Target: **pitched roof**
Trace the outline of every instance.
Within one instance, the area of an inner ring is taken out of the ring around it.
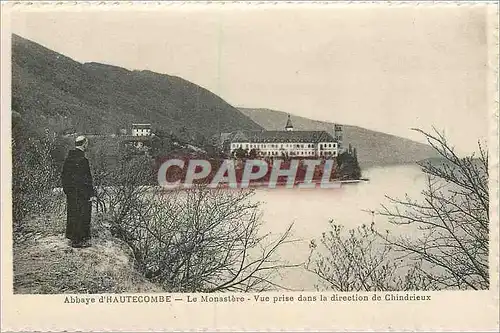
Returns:
[[[311,143],[326,142],[335,142],[336,140],[330,134],[325,131],[261,131],[247,132],[237,131],[230,139],[231,142],[240,142],[263,143],[267,142],[271,143],[290,142],[294,143],[297,142],[307,142]]]
[[[151,124],[148,124],[143,123],[139,124],[132,124],[132,128],[135,129],[149,129],[151,128]]]

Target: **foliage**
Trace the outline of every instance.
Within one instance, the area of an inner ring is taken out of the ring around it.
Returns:
[[[186,139],[203,142],[205,138],[221,132],[230,132],[236,130],[259,130],[263,129],[219,97],[205,89],[179,77],[160,74],[149,71],[132,71],[114,66],[96,63],[80,63],[14,34],[12,40],[12,93],[16,109],[31,121],[47,126],[58,133],[68,131],[101,134],[112,134],[119,128],[130,129],[131,124],[137,122],[152,122],[154,126],[171,130]]]
[[[23,219],[32,214],[42,214],[51,209],[54,197],[53,188],[58,181],[58,176],[55,169],[51,155],[54,145],[54,138],[48,131],[42,134],[31,130],[21,117],[13,117],[12,126],[12,207],[14,232],[21,232],[23,228]]]
[[[388,232],[382,233],[373,228],[362,227],[344,233],[340,227],[333,224],[330,232],[324,234],[319,247],[312,243],[308,269],[313,272],[332,289],[341,291],[360,290],[431,290],[454,289],[475,289],[480,290],[489,288],[489,205],[488,182],[488,153],[479,143],[479,157],[474,155],[463,158],[458,156],[442,134],[430,134],[420,131],[444,161],[439,165],[426,162],[421,164],[422,170],[427,175],[427,186],[418,200],[410,198],[400,199],[388,198],[392,205],[383,205],[378,214],[387,218],[389,222],[397,226],[406,226],[411,228],[411,236],[395,236]]]
[[[280,261],[276,256],[277,249],[289,241],[290,228],[273,240],[270,235],[260,235],[260,224],[258,205],[250,200],[252,191],[234,191],[209,189],[202,186],[183,191],[166,191],[153,186],[144,186],[155,176],[145,157],[134,157],[121,161],[118,167],[108,172],[105,177],[96,175],[96,179],[108,178],[113,179],[113,186],[103,186],[98,191],[103,229],[109,229],[112,235],[126,242],[134,254],[138,270],[151,281],[162,286],[165,290],[183,292],[248,291],[259,291],[280,287],[273,284],[271,278],[280,268],[291,266]]]
[[[392,246],[384,242],[375,229],[373,224],[369,227],[365,225],[354,229],[347,230],[330,220],[330,231],[323,233],[319,249],[315,241],[310,242],[310,255],[305,268],[317,275],[320,279],[319,289],[325,288],[343,292],[360,291],[416,290],[427,283],[414,267],[405,263],[400,259],[396,260],[393,256],[394,251]]]
[[[356,153],[342,152],[344,153],[339,154],[336,159],[338,167],[338,173],[340,178],[345,179],[359,179],[361,176],[361,170],[358,161]]]
[[[259,151],[257,149],[253,148],[249,151],[248,156],[250,159],[254,159],[258,158],[259,154]]]
[[[439,165],[424,162],[421,166],[423,171],[427,176],[427,188],[422,193],[424,200],[417,201],[407,197],[402,200],[389,198],[394,207],[383,206],[382,215],[388,217],[390,222],[397,225],[411,225],[417,227],[422,233],[421,237],[401,237],[397,238],[383,237],[387,242],[393,245],[402,256],[423,264],[420,272],[441,289],[489,289],[489,227],[488,154],[479,143],[479,156],[459,157],[442,134],[437,133],[433,135],[419,131],[427,137],[429,143],[441,156],[446,161]]]
[[[240,159],[247,158],[248,158],[249,154],[248,149],[244,149],[240,147],[236,149],[235,149],[232,154],[235,157]]]

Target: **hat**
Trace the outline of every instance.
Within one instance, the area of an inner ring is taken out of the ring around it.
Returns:
[[[76,137],[75,142],[75,143],[79,143],[84,142],[88,139],[84,136],[83,135]]]

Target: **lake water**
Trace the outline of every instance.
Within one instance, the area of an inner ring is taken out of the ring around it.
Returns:
[[[278,252],[280,258],[291,263],[305,262],[309,253],[309,242],[315,238],[318,245],[323,232],[329,231],[329,221],[333,219],[335,223],[343,225],[347,228],[354,228],[363,224],[369,225],[374,220],[378,229],[383,230],[387,229],[394,233],[408,233],[410,229],[391,225],[384,217],[367,212],[363,210],[375,211],[380,209],[382,204],[390,204],[386,196],[403,199],[406,193],[412,198],[417,199],[421,196],[421,192],[425,187],[426,178],[417,165],[397,165],[399,166],[380,167],[363,170],[363,177],[367,177],[371,181],[354,184],[345,184],[339,189],[289,189],[285,188],[269,189],[259,188],[256,192],[254,199],[262,203],[263,232],[279,233],[284,232],[289,225],[293,223],[293,238],[300,238],[299,242],[287,245]],[[312,291],[317,281],[315,276],[301,268],[288,269],[281,277],[276,277],[275,282],[294,290],[308,290]]]

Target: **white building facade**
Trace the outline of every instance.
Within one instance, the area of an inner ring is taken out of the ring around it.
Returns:
[[[339,153],[339,143],[337,134],[342,131],[340,125],[335,125],[335,137],[324,131],[294,131],[289,115],[284,131],[239,132],[238,132],[230,138],[230,154],[233,155],[236,150],[241,149],[251,152],[254,149],[257,156],[266,157],[280,157],[285,156],[293,158],[336,157]]]
[[[151,124],[132,124],[132,136],[150,136],[151,134]]]
[[[338,144],[332,139],[330,140],[325,140],[321,142],[311,142],[314,140],[306,140],[305,141],[295,139],[287,140],[274,140],[270,142],[269,140],[237,140],[231,143],[230,153],[233,154],[235,150],[242,149],[250,151],[254,148],[258,155],[263,157],[270,156],[280,157],[284,155],[291,157],[336,157],[338,154]],[[300,135],[299,132],[294,132]]]
[[[145,147],[145,142],[149,141],[152,135],[151,126],[151,124],[132,124],[132,129],[131,134],[133,139],[131,141],[136,148],[141,148]]]

